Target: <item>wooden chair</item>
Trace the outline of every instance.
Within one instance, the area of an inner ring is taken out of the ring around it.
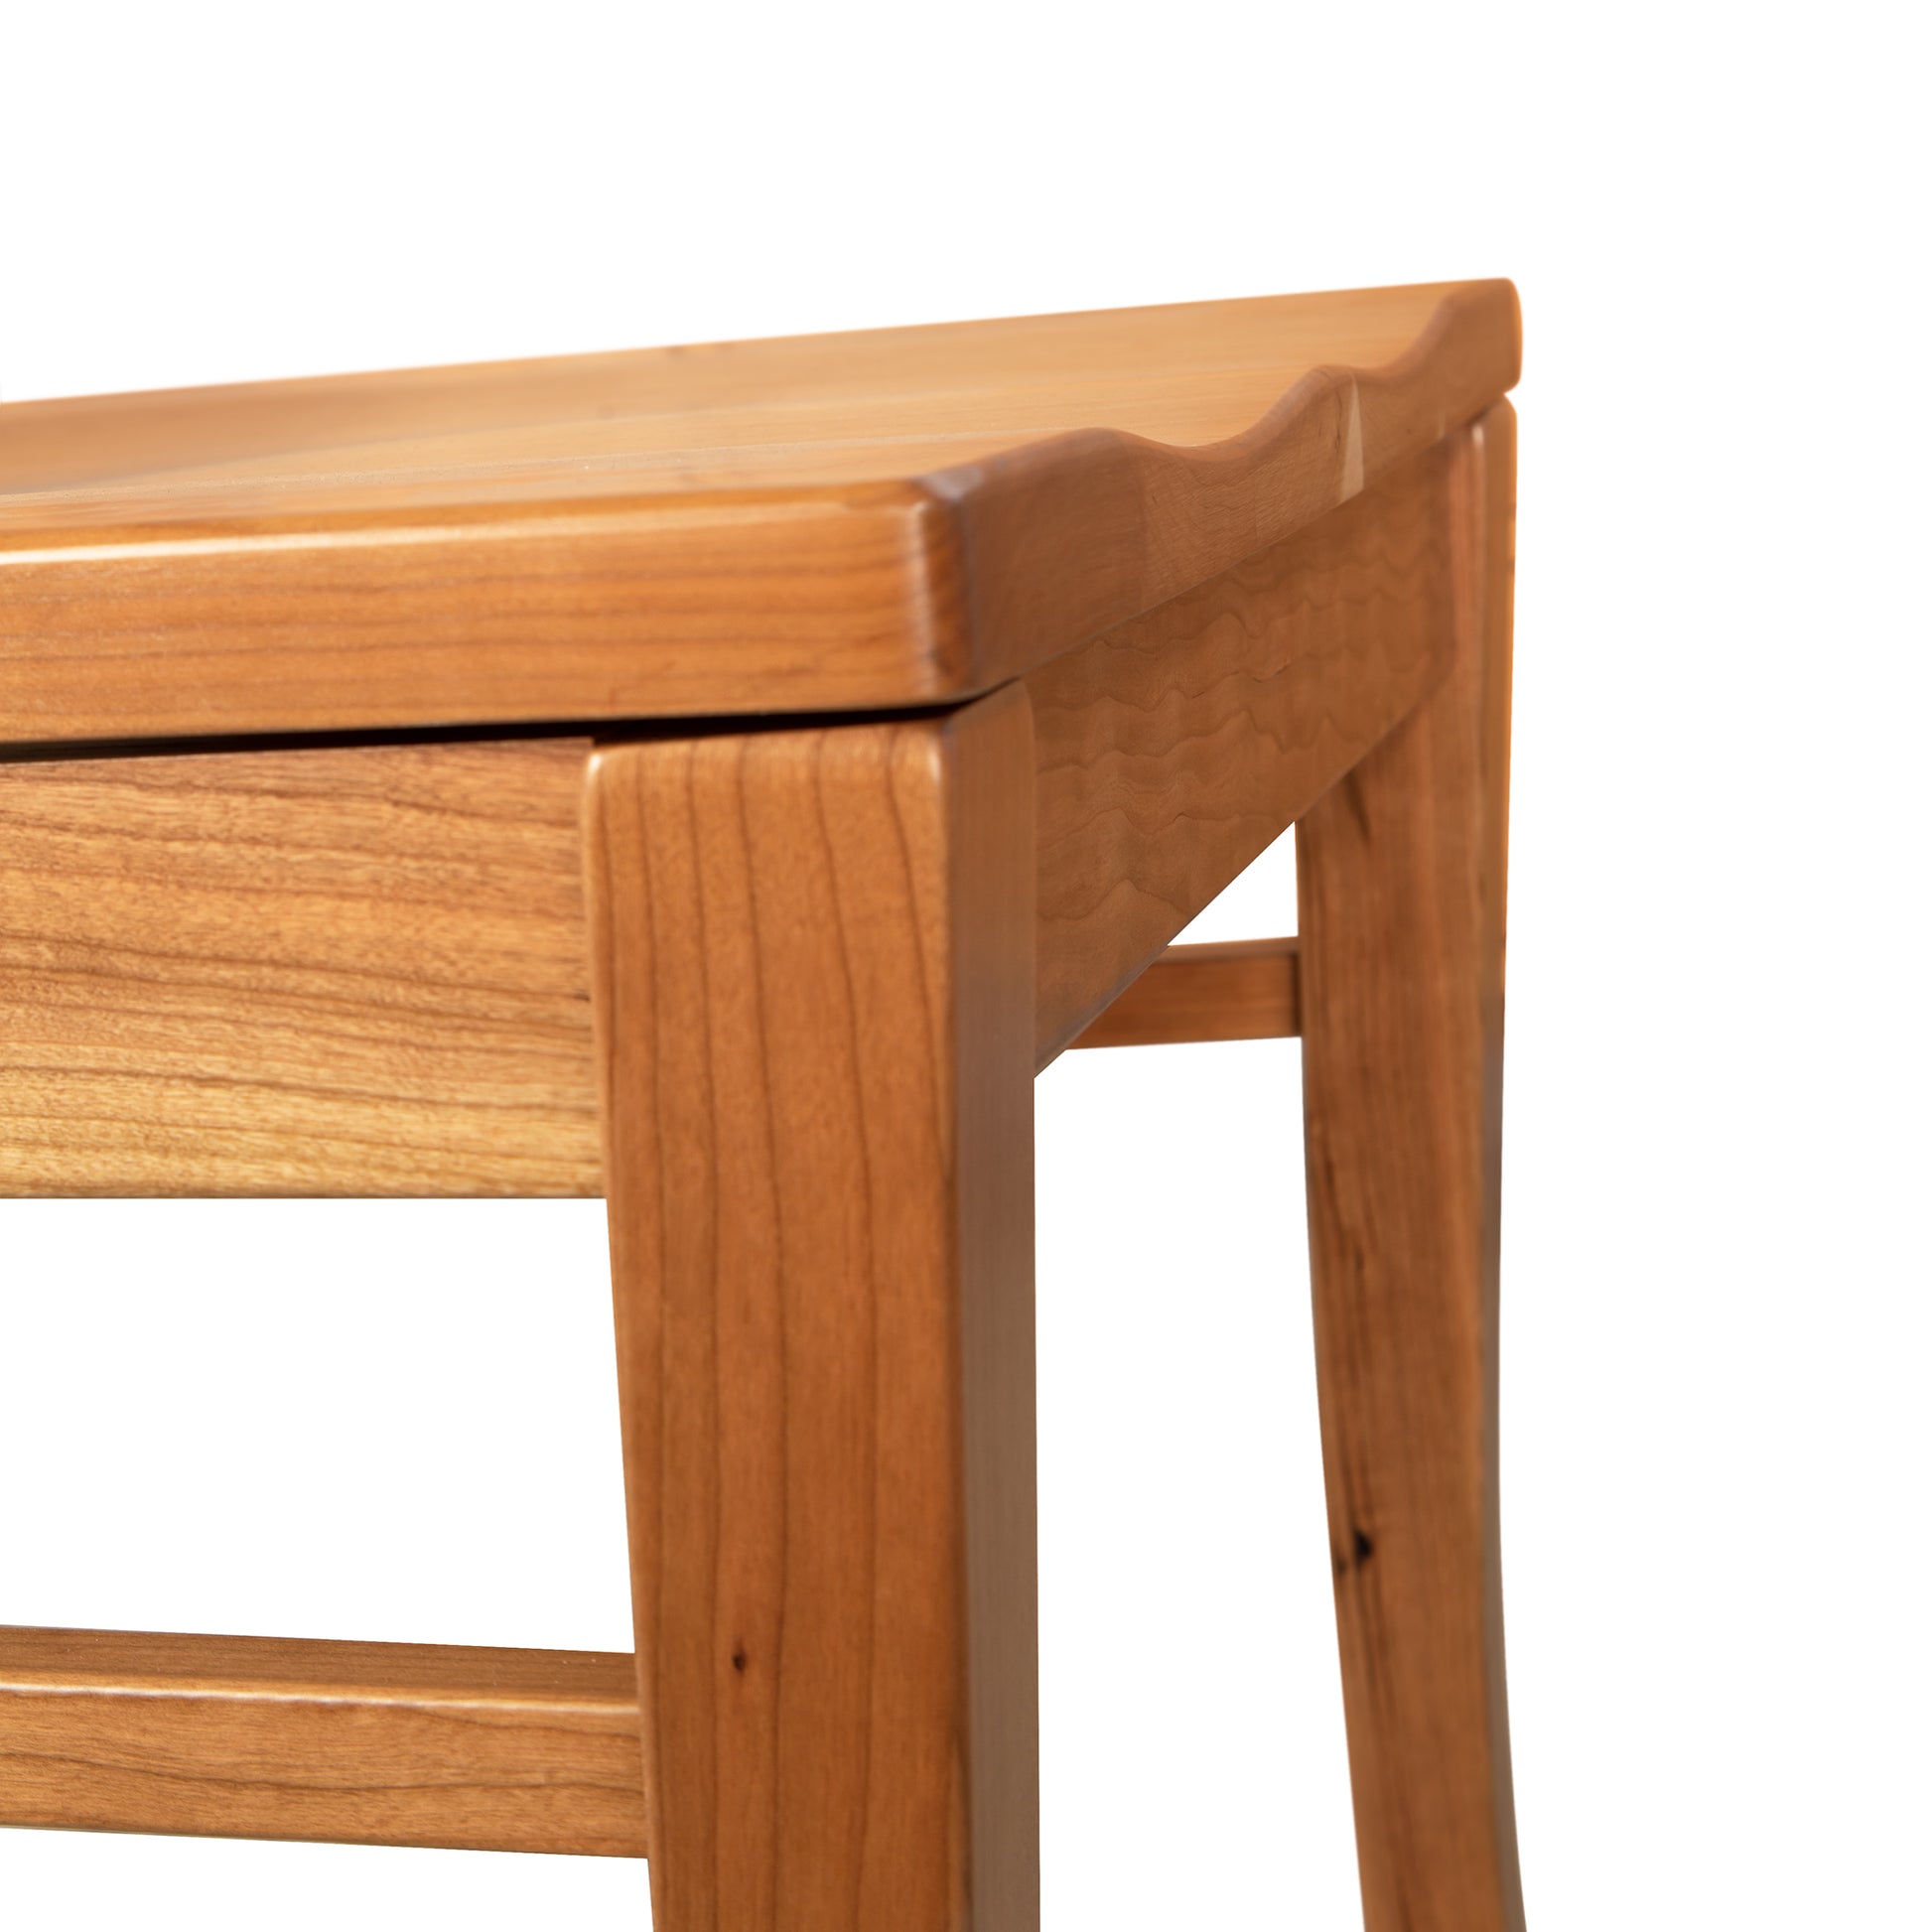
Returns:
[[[1358,1841],[1370,1932],[1520,1926],[1504,1690],[1496,1480],[1496,1254],[1517,302],[1508,284],[1473,282],[5,406],[0,442],[0,1188],[20,1193],[608,1196],[637,1642],[636,1657],[31,1629],[0,1631],[0,1817],[14,1824],[646,1855],[658,1932],[1017,1932],[1037,1922],[1032,1075],[1068,1045],[1302,1034],[1321,1429]],[[1299,938],[1163,950],[1289,824],[1299,828]]]

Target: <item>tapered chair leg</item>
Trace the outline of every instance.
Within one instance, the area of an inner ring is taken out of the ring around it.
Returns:
[[[1504,1681],[1497,1488],[1497,1271],[1514,420],[1503,403],[1458,438],[1449,547],[1454,660],[1447,680],[1298,827],[1309,1199],[1321,1430],[1356,1825],[1367,1932],[1513,1932],[1522,1925]]]
[[[601,750],[589,775],[587,847],[644,1751],[650,1876],[656,1932],[1033,1932],[1038,1913],[1032,1144],[1035,876],[1031,711],[1012,690],[940,719],[660,740]]]

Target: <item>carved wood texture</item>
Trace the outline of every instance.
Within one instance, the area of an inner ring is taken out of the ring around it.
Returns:
[[[642,1857],[643,1809],[632,1659],[627,1655],[0,1627],[0,1821],[8,1825]]]
[[[602,1188],[579,842],[580,795],[589,740],[505,740],[0,762],[0,1193],[597,1194]],[[1179,928],[1419,699],[1446,660],[1449,636],[1449,457],[1433,451],[1303,534],[1054,662],[1025,681],[1036,722],[1036,1064],[1053,1058],[1151,962]]]
[[[1318,518],[1478,411],[1514,383],[1520,353],[1515,292],[1503,282],[1285,297],[152,394],[0,405],[0,741],[39,742],[856,709],[956,701],[999,683],[1201,582]]]
[[[578,829],[585,743],[579,740],[308,749],[0,763],[0,1193],[595,1194],[602,1188]]]
[[[1074,1048],[1240,1040],[1292,1036],[1301,1032],[1299,952],[1295,938],[1280,938],[1170,946],[1070,1043]]]
[[[1449,678],[1298,826],[1309,1208],[1321,1425],[1355,1811],[1368,1932],[1521,1932],[1504,1675],[1496,1439],[1500,1136],[1514,423],[1506,404],[1450,445],[1456,637]]]
[[[1311,528],[1044,667],[1027,680],[1036,719],[1039,780],[1039,1059],[1046,1062],[1100,1012],[1206,903],[1414,706],[1447,665],[1450,636],[1448,453],[1435,449]]]
[[[644,743],[601,751],[592,771],[588,853],[655,1919],[660,1932],[894,1932],[942,1926],[1018,1932],[1037,1921],[1032,1229],[1032,748],[1025,697],[1010,690],[947,719]]]

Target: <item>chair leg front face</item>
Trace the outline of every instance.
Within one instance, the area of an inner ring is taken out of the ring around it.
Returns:
[[[1025,1932],[1038,1917],[1032,1215],[1034,764],[1028,702],[1012,690],[940,719],[639,743],[599,752],[589,776],[588,861],[655,1923],[661,1932],[910,1932],[949,1927]]]
[[[1354,1801],[1367,1932],[1517,1932],[1523,1921],[1515,1843],[1503,1662],[1497,1493],[1497,1267],[1513,419],[1506,403],[1463,434],[1453,494],[1456,659],[1439,689],[1298,826],[1307,1160],[1321,1426]]]

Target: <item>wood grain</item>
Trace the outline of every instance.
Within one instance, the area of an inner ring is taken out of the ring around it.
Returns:
[[[602,1188],[578,829],[585,742],[501,741],[0,763],[0,1193],[595,1194]]]
[[[1038,1914],[1032,1246],[1033,758],[1025,696],[1011,690],[944,719],[647,742],[599,752],[590,780],[589,871],[655,1919],[658,1932],[898,1932],[939,1927],[1027,1932]]]
[[[1292,1036],[1301,1033],[1298,941],[1290,937],[1170,946],[1069,1044],[1075,1048],[1240,1040]]]
[[[1451,676],[1298,826],[1309,1203],[1320,1413],[1352,1779],[1368,1932],[1519,1932],[1522,1925],[1505,1699],[1497,1487],[1497,1311],[1514,423],[1503,404],[1450,446],[1456,650]]]
[[[1450,631],[1449,456],[1438,448],[1307,530],[1030,675],[1038,746],[1039,895],[1037,1059],[1043,1065],[1084,1029],[1177,932],[1419,701],[1446,665]]]
[[[577,819],[585,740],[500,740],[0,761],[0,1193],[596,1194],[603,1189]],[[1449,459],[1439,450],[1406,466],[1312,528],[1050,664],[1027,681],[1036,722],[1037,1064],[1050,1061],[1219,890],[1420,698],[1440,669],[1449,633]]]
[[[22,1826],[641,1857],[645,1849],[633,1659],[624,1655],[0,1627],[0,1823]]]
[[[603,1190],[578,823],[586,741],[502,739],[0,761],[0,1193],[594,1194]],[[1450,626],[1450,455],[1430,451],[1308,530],[1049,664],[1027,680],[1036,729],[1037,1065],[1067,1045],[1208,900],[1420,699],[1446,663]]]
[[[0,741],[57,741],[905,706],[960,699],[1005,680],[1279,542],[1477,413],[1517,379],[1520,325],[1508,284],[1476,283],[1196,305],[0,407]]]

